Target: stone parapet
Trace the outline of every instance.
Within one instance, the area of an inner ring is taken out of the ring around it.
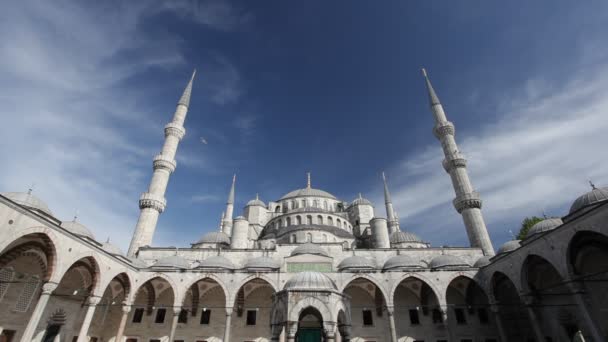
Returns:
[[[139,205],[140,209],[148,208],[152,208],[156,210],[160,213],[162,213],[166,206],[166,198],[147,192],[142,194],[139,201]]]
[[[166,125],[164,129],[165,135],[165,137],[170,136],[170,135],[175,136],[180,140],[184,137],[186,132],[184,127],[178,124],[171,122]]]
[[[444,170],[448,173],[454,168],[459,168],[457,167],[465,168],[467,164],[467,160],[459,153],[454,154],[456,155],[450,156],[450,158],[443,159],[442,163]]]
[[[454,125],[450,122],[448,121],[444,121],[446,122],[441,122],[436,124],[433,130],[433,132],[436,138],[440,139],[445,136],[448,135],[455,135],[455,129]]]
[[[176,162],[175,160],[171,160],[167,158],[163,155],[162,154],[158,154],[154,157],[153,162],[153,168],[154,170],[159,169],[165,169],[172,173],[173,172],[175,171],[176,167]]]
[[[482,205],[482,201],[479,193],[475,192],[464,194],[457,197],[453,200],[453,204],[458,213],[461,213],[464,209],[473,208],[481,209]]]

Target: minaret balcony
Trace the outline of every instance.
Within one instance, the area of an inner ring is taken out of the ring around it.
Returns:
[[[176,166],[176,161],[174,160],[170,160],[163,155],[162,154],[158,154],[154,157],[153,162],[153,166],[154,170],[159,169],[166,169],[171,173],[175,170]]]
[[[448,121],[444,121],[446,122],[441,122],[437,123],[433,129],[433,132],[436,138],[441,140],[441,138],[447,135],[455,135],[455,129],[454,125],[450,122]]]
[[[482,205],[482,201],[479,193],[475,192],[471,192],[457,196],[453,201],[453,204],[458,213],[462,213],[461,212],[466,209],[473,208],[481,209]]]
[[[155,209],[160,213],[162,213],[166,206],[166,199],[162,196],[146,192],[141,195],[139,201],[139,205],[140,209],[149,208]]]
[[[454,168],[465,168],[467,164],[467,160],[465,159],[463,155],[457,152],[442,161],[442,164],[444,169],[448,174]]]
[[[184,137],[186,132],[184,127],[176,123],[172,122],[171,122],[166,125],[164,129],[165,135],[165,137],[170,136],[170,135],[175,136],[180,140]]]

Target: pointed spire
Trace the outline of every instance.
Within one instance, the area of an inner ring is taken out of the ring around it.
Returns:
[[[386,173],[382,172],[382,177],[384,185],[384,191],[385,203],[392,203],[391,198],[386,179],[385,174]]]
[[[311,173],[309,172],[307,172],[307,184],[306,188],[309,189],[311,188]]]
[[[432,107],[432,106],[440,104],[440,102],[431,84],[430,80],[426,71],[423,67],[422,69],[422,73],[425,79],[427,88],[430,106]]]
[[[192,90],[193,81],[195,77],[196,73],[196,69],[194,69],[191,78],[188,83],[183,93],[178,102],[178,104],[184,105],[184,106],[188,107],[190,103],[190,99]]]
[[[596,190],[597,189],[594,183],[590,180],[589,179],[589,183],[592,189],[592,190]]]
[[[233,175],[232,183],[228,198],[227,204],[234,204],[235,194],[235,190],[236,174]]]
[[[259,200],[259,193],[256,193],[256,200]]]
[[[221,215],[221,217],[219,225],[219,230],[222,231],[223,222],[225,217],[225,212],[222,212]]]

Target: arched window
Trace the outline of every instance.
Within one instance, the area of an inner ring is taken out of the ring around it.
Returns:
[[[317,224],[322,225],[323,225],[323,216],[319,215],[317,217]]]
[[[31,276],[26,279],[22,291],[17,300],[15,304],[15,311],[20,312],[27,312],[28,309],[31,303],[33,298],[37,291],[40,284],[40,278],[37,276]]]
[[[307,207],[307,203],[306,200],[302,200],[301,203],[302,208],[306,208]]]
[[[295,243],[296,241],[296,236],[297,235],[293,234],[291,235],[290,236],[290,243]]]
[[[297,200],[296,202],[295,200],[291,202],[292,209],[296,209],[297,207]]]
[[[339,219],[336,220],[337,227],[341,227],[341,220]]]
[[[4,268],[0,270],[0,300],[1,302],[8,289],[10,284],[13,280],[14,275],[14,271],[12,267],[7,267],[9,268]]]
[[[307,233],[306,237],[306,241],[308,242],[312,242],[312,235],[311,233]]]
[[[296,216],[296,223],[297,225],[301,225],[302,224],[302,220],[301,216],[297,215],[299,216]]]
[[[313,207],[318,208],[319,206],[319,201],[315,199],[314,201],[313,199]]]
[[[312,223],[312,217],[311,215],[307,215],[307,224],[311,225]]]
[[[343,228],[346,229],[347,229],[347,223],[345,222],[343,222]]]
[[[333,219],[332,217],[328,217],[328,225],[333,226]]]
[[[324,201],[323,204],[323,209],[328,210],[328,205],[327,201]]]
[[[291,219],[289,216],[286,220],[286,226],[291,226]]]
[[[327,242],[328,240],[328,236],[325,234],[323,234],[323,242]]]
[[[282,221],[280,220],[277,221],[278,228],[281,228],[282,226]]]
[[[276,213],[280,213],[281,211],[281,210],[280,206],[276,206],[275,211]]]

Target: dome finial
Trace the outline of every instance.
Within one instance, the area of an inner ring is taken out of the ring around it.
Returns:
[[[362,199],[362,193],[359,192],[359,199]]]
[[[594,183],[590,180],[588,181],[592,189],[592,190],[596,190],[597,189]]]
[[[73,221],[74,222],[76,222],[78,217],[78,209],[76,209],[74,214]]]
[[[256,193],[256,200],[259,200],[259,193]]]
[[[307,172],[307,188],[310,189],[311,187],[311,173],[309,172]]]
[[[108,236],[106,240],[106,243],[110,243],[110,237]]]

